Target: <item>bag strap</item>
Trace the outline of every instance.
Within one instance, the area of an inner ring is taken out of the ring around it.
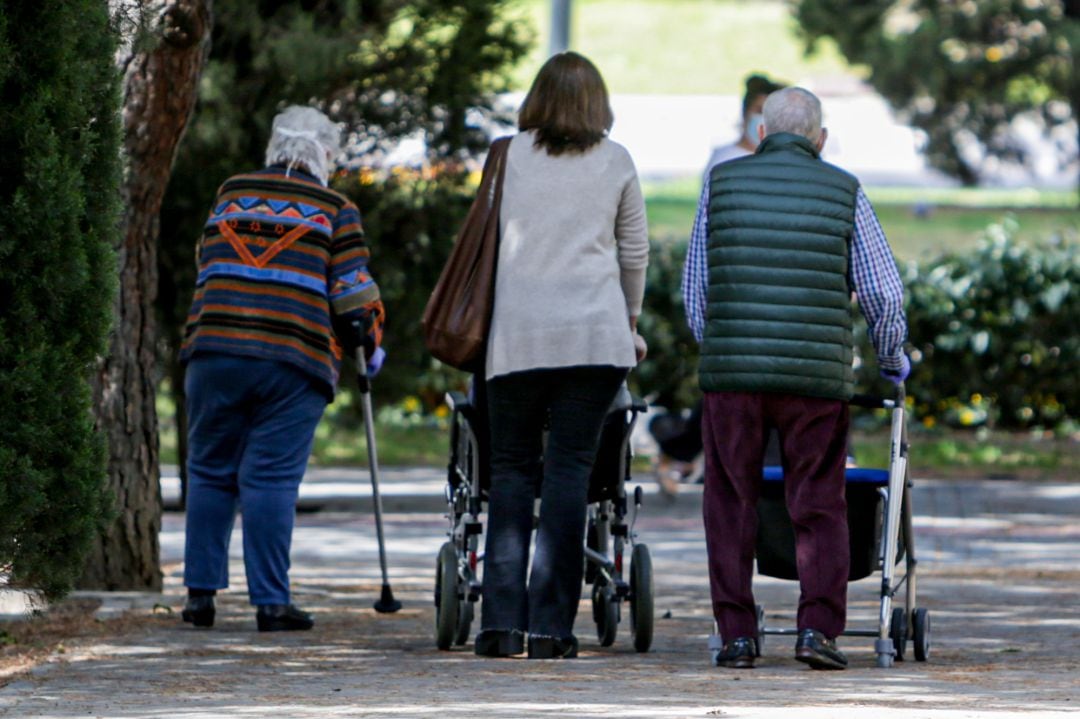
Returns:
[[[498,208],[501,198],[501,191],[505,172],[506,158],[512,137],[508,136],[499,138],[492,143],[485,161],[478,195],[482,197],[486,197],[490,208]]]

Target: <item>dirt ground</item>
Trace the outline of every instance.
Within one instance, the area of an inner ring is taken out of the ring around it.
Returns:
[[[1080,714],[1080,573],[1074,560],[1080,550],[1080,487],[1068,484],[1000,481],[920,482],[915,495],[920,604],[932,612],[932,649],[928,662],[903,661],[888,669],[876,668],[872,638],[846,637],[839,641],[852,661],[848,672],[814,672],[793,660],[793,638],[768,636],[758,668],[744,671],[710,667],[705,641],[711,629],[699,497],[690,491],[673,504],[646,507],[636,529],[652,550],[656,581],[656,636],[649,654],[634,653],[625,616],[614,647],[599,648],[587,600],[582,603],[576,630],[583,643],[579,660],[477,659],[470,646],[443,653],[434,647],[432,589],[435,559],[446,521],[430,513],[399,513],[386,517],[394,592],[406,605],[398,615],[377,615],[370,609],[379,585],[373,526],[368,513],[317,513],[300,515],[293,550],[295,601],[316,613],[317,627],[308,633],[258,634],[244,594],[240,555],[232,563],[234,589],[220,596],[218,622],[212,630],[195,630],[179,622],[182,516],[167,514],[162,539],[168,594],[141,597],[122,619],[86,621],[89,597],[68,611],[84,620],[56,620],[0,691],[0,717],[424,717],[428,716],[831,717],[1035,717]],[[797,593],[795,583],[759,577],[755,586],[769,626],[792,626]],[[850,585],[850,628],[876,627],[878,575]],[[31,631],[11,625],[12,651],[25,641],[15,633]]]

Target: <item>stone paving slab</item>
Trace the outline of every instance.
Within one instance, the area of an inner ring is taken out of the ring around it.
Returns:
[[[318,626],[308,633],[258,634],[244,596],[239,536],[233,535],[232,590],[220,596],[218,626],[204,632],[182,625],[176,615],[150,614],[137,632],[72,645],[39,668],[0,689],[0,716],[48,719],[74,717],[441,717],[618,716],[641,717],[883,717],[1054,717],[1080,714],[1080,568],[1080,486],[1003,481],[919,482],[914,497],[920,569],[920,605],[931,609],[934,642],[929,663],[903,662],[888,670],[876,668],[871,639],[848,637],[840,639],[853,664],[847,672],[817,673],[793,661],[790,638],[768,636],[760,666],[750,672],[711,668],[704,643],[711,629],[700,506],[689,494],[672,504],[653,502],[645,508],[636,529],[652,550],[656,577],[657,624],[653,651],[640,656],[631,648],[625,619],[614,647],[598,647],[587,601],[583,601],[576,630],[582,641],[582,658],[572,661],[491,660],[474,657],[469,647],[442,653],[434,648],[431,603],[435,556],[445,531],[445,519],[428,512],[389,512],[386,518],[393,587],[406,609],[393,616],[378,615],[370,608],[380,585],[372,516],[354,511],[299,514],[292,559],[296,602],[315,611]],[[181,606],[182,515],[166,513],[162,537],[167,593],[140,599],[143,605]],[[798,590],[795,583],[759,578],[755,587],[770,625],[792,625]],[[877,613],[877,576],[850,585],[851,626],[872,627]]]

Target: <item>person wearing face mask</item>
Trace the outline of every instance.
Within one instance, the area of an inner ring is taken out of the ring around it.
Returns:
[[[911,370],[903,345],[907,333],[903,287],[888,241],[857,178],[819,159],[827,138],[819,98],[803,88],[791,87],[770,94],[764,105],[759,147],[753,155],[715,165],[702,192],[688,250],[683,286],[687,322],[700,345],[699,382],[704,395],[703,426],[705,465],[703,506],[713,611],[723,645],[716,664],[733,668],[753,668],[758,647],[756,608],[751,588],[760,490],[768,435],[775,430],[779,440],[786,502],[794,532],[800,592],[795,658],[815,669],[845,669],[847,660],[834,641],[845,630],[849,550],[844,471],[851,399],[854,388],[851,296],[856,293],[883,377],[899,385]]]
[[[197,254],[198,278],[180,353],[185,365],[189,452],[184,581],[189,593],[181,618],[199,627],[212,627],[215,616],[214,594],[228,585],[228,546],[237,508],[243,516],[244,559],[250,603],[255,605],[258,631],[306,630],[314,626],[312,616],[291,604],[288,570],[295,506],[318,421],[334,395],[343,355],[364,347],[370,375],[378,371],[386,355],[380,346],[384,315],[379,289],[368,270],[369,255],[355,204],[327,186],[332,164],[340,149],[340,129],[319,110],[292,105],[274,118],[263,169],[233,176],[222,184],[204,227]]]
[[[699,401],[685,418],[679,417],[677,413],[658,416],[649,425],[650,432],[657,443],[658,451],[653,469],[655,478],[662,492],[669,497],[676,496],[678,483],[701,478],[702,467],[701,456],[703,448],[701,434],[702,406]],[[759,143],[759,132],[763,122],[762,110],[766,99],[770,94],[786,86],[760,74],[754,74],[746,77],[742,108],[742,133],[737,141],[713,149],[705,168],[704,181],[707,185],[711,170],[718,164],[755,153]],[[775,440],[770,443],[769,464],[779,464],[778,446]]]
[[[742,118],[741,127],[742,133],[737,141],[714,148],[705,167],[704,178],[707,182],[711,169],[717,164],[754,153],[759,143],[758,133],[763,121],[762,109],[765,101],[769,94],[785,87],[784,84],[776,82],[761,74],[752,74],[745,79],[745,91],[742,102]]]

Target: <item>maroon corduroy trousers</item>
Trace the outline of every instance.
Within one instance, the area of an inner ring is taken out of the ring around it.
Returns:
[[[847,585],[850,563],[844,477],[849,419],[847,402],[794,395],[742,392],[707,392],[704,397],[703,432],[705,459],[705,481],[703,507],[713,611],[723,640],[756,636],[756,611],[752,588],[753,564],[758,518],[756,510],[762,479],[765,448],[770,429],[777,429],[784,469],[785,499],[795,532],[797,565],[801,590],[797,618],[798,629],[815,629],[834,639],[845,626]]]

